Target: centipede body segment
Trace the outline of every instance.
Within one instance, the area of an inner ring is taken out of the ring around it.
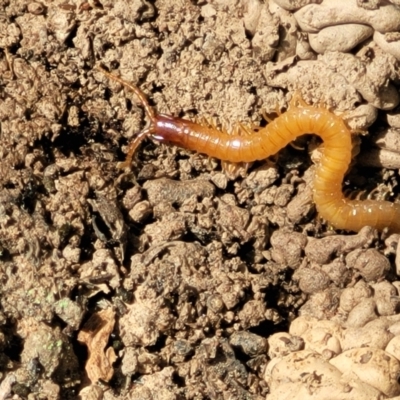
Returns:
[[[138,88],[107,72],[102,70],[109,78],[131,89],[142,103],[150,122],[148,127],[136,135],[129,147],[128,155],[123,167],[130,166],[133,155],[141,141],[148,136],[156,140],[165,142],[222,160],[235,163],[261,160],[273,155],[299,136],[310,133],[318,135],[324,142],[322,159],[316,167],[313,197],[319,215],[330,223],[334,228],[358,231],[365,226],[371,226],[381,230],[387,228],[394,232],[400,232],[400,204],[383,201],[346,199],[342,190],[342,182],[351,160],[351,133],[342,119],[323,107],[315,107],[304,104],[299,105],[292,101],[288,110],[265,127],[258,129],[253,135],[227,134],[212,127],[201,125],[188,120],[155,113],[148,103],[145,96]]]

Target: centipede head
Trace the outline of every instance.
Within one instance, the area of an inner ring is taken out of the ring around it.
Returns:
[[[155,126],[157,121],[157,116],[155,112],[148,102],[146,97],[144,93],[137,87],[129,83],[117,76],[110,73],[101,67],[97,66],[95,67],[99,70],[110,79],[115,81],[126,87],[132,91],[136,96],[139,100],[144,109],[146,114],[150,121],[150,125],[145,129],[136,134],[133,140],[129,143],[127,156],[125,161],[118,164],[118,167],[123,169],[131,167],[133,157],[137,149],[143,140],[154,133]]]

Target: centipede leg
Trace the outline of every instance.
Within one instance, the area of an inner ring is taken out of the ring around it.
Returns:
[[[337,111],[336,114],[338,115],[343,119],[346,124],[352,135],[357,135],[364,136],[368,135],[368,130],[359,128],[352,128],[350,125],[349,121],[350,121],[357,118],[357,115],[355,115],[355,110],[347,110],[349,111],[345,111],[338,113]]]
[[[269,115],[265,110],[261,110],[261,114],[264,119],[269,123],[271,123],[275,118],[276,117],[272,117],[270,113]],[[280,108],[279,105],[280,104],[276,104],[274,113],[275,113],[277,117],[281,116],[282,113]]]
[[[367,199],[369,200],[373,199],[376,200],[380,200],[380,201],[384,200],[388,201],[387,199],[393,194],[391,190],[383,185],[384,184],[380,184],[379,186],[375,188],[367,195]]]
[[[298,107],[299,106],[303,107],[307,107],[308,105],[304,100],[302,97],[300,92],[299,91],[295,91],[293,94],[291,99],[289,103],[289,109],[292,108]]]

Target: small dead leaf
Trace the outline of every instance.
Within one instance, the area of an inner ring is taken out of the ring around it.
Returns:
[[[115,353],[112,347],[105,349],[114,326],[115,322],[115,313],[110,307],[93,315],[86,323],[78,335],[78,341],[86,345],[88,349],[88,359],[85,368],[89,378],[92,383],[96,383],[100,380],[107,382],[111,381],[114,371],[112,365],[116,359]]]

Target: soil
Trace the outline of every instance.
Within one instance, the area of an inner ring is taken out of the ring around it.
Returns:
[[[95,69],[98,64],[142,89],[158,113],[200,120],[231,131],[238,122],[247,126],[262,125],[285,109],[296,91],[309,104],[323,104],[342,115],[354,132],[354,162],[343,187],[350,196],[372,196],[394,201],[399,193],[400,148],[398,138],[400,126],[398,60],[369,37],[345,52],[338,50],[318,54],[309,46],[307,33],[298,28],[294,14],[276,5],[280,2],[237,1],[57,0],[52,1],[2,0],[0,27],[1,128],[0,155],[0,399],[201,399],[266,399],[270,389],[263,375],[269,361],[268,338],[276,332],[288,332],[291,322],[301,314],[325,320],[339,315],[339,296],[361,280],[367,285],[388,280],[396,287],[400,256],[397,248],[399,237],[367,227],[357,233],[335,231],[317,216],[312,201],[313,160],[318,160],[318,141],[312,137],[301,138],[270,159],[250,165],[229,166],[209,157],[148,140],[141,145],[130,170],[120,170],[129,140],[146,125],[144,112],[134,95]]]

